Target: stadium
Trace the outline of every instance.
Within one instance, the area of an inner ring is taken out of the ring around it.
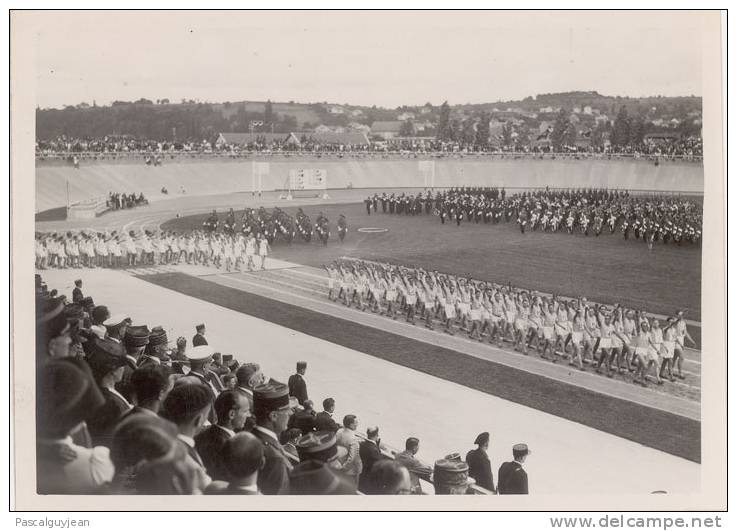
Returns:
[[[518,223],[441,223],[437,212],[393,216],[374,206],[371,197],[433,194],[462,186],[506,190],[508,194],[550,190],[628,190],[634,198],[687,198],[700,206],[704,168],[699,162],[625,157],[536,157],[498,153],[388,154],[378,157],[358,153],[289,155],[253,152],[238,159],[210,154],[166,157],[157,167],[146,163],[144,154],[84,158],[76,164],[66,160],[36,160],[37,232],[47,234],[157,235],[201,231],[215,211],[220,235],[226,233],[228,210],[233,209],[237,234],[245,211],[276,208],[294,217],[298,209],[314,220],[319,214],[328,219],[328,241],[274,238],[264,269],[169,261],[161,253],[153,262],[82,270],[51,267],[38,272],[49,287],[70,298],[75,279],[84,279],[84,293],[133,319],[133,324],[164,325],[171,348],[176,337],[193,335],[195,323],[205,322],[212,347],[242,364],[256,361],[270,378],[285,381],[298,361],[307,361],[310,398],[336,398],[336,418],[356,414],[363,426],[380,426],[387,457],[399,453],[406,437],[418,437],[428,464],[452,453],[465,454],[479,431],[492,431],[491,463],[502,463],[520,440],[536,451],[526,468],[534,479],[535,494],[682,492],[698,484],[700,455],[700,293],[701,253],[699,244],[656,244],[650,252],[643,239],[625,241],[619,229],[599,235],[531,230],[521,234]],[[683,378],[641,388],[627,375],[610,378],[594,373],[594,359],[586,360],[587,370],[579,371],[570,363],[553,363],[534,354],[525,356],[508,343],[494,344],[468,339],[462,326],[455,335],[331,300],[328,296],[330,277],[324,267],[338,261],[359,261],[426,270],[549,294],[641,310],[663,321],[683,310],[694,345],[684,349]],[[146,203],[127,209],[109,210],[108,190],[131,190],[146,197]],[[312,187],[294,176],[318,172],[323,181]],[[339,241],[335,221],[342,214],[348,222],[345,237]],[[604,450],[583,455],[575,441]],[[435,491],[431,481],[422,480],[424,494]],[[571,478],[566,488],[557,481],[563,473]],[[568,468],[574,460],[581,465],[575,472]],[[491,493],[475,485],[475,493]]]

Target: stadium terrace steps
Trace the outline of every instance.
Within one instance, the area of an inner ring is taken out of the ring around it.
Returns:
[[[581,187],[603,187],[701,194],[704,186],[703,166],[697,163],[683,162],[662,162],[657,166],[647,161],[617,160],[573,160],[499,159],[475,160],[451,157],[435,160],[435,187],[468,186],[504,186],[508,188]],[[36,212],[67,205],[67,180],[70,200],[74,202],[106,195],[111,191],[141,193],[153,200],[177,194],[182,186],[188,195],[208,195],[252,190],[252,161],[207,161],[165,162],[157,168],[140,163],[115,164],[97,161],[83,161],[78,170],[71,165],[38,164],[36,168]],[[261,180],[263,191],[285,189],[291,169],[326,169],[329,188],[372,188],[423,187],[427,184],[417,165],[422,158],[404,160],[358,159],[331,160],[314,157],[301,157],[293,161],[259,159],[270,164],[270,173]],[[171,195],[163,197],[159,191],[165,186]]]

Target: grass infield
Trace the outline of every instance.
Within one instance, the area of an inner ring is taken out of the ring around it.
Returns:
[[[260,318],[285,327],[480,391],[588,426],[696,462],[700,462],[700,422],[666,412],[608,396],[489,361],[483,360],[448,349],[317,312],[250,293],[245,296],[243,291],[180,273],[164,273],[139,277],[149,282],[229,309]]]
[[[671,315],[679,309],[687,310],[686,319],[700,320],[701,302],[701,248],[686,244],[682,246],[657,244],[651,253],[640,239],[625,241],[619,231],[612,234],[606,232],[599,237],[576,234],[529,232],[521,234],[515,222],[488,225],[464,222],[459,228],[453,223],[441,224],[438,217],[429,215],[405,216],[376,213],[368,215],[363,204],[304,206],[304,212],[314,220],[321,210],[331,221],[332,238],[326,248],[315,239],[310,243],[296,241],[290,247],[278,239],[274,246],[273,257],[318,268],[342,256],[374,260],[462,275],[498,283],[511,283],[521,287],[568,296],[584,296],[594,301],[610,304],[617,303],[659,314]],[[162,224],[162,229],[177,231],[200,229],[208,214],[173,219]],[[343,244],[338,243],[336,223],[340,212],[347,216],[349,232]],[[361,227],[386,228],[386,232],[358,232]],[[225,212],[219,212],[221,221],[225,220]],[[283,209],[293,214],[297,208]]]

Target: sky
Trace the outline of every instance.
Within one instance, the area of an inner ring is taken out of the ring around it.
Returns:
[[[182,98],[213,102],[251,100],[344,103],[394,108],[400,105],[438,104],[447,99],[452,104],[491,102],[518,99],[543,93],[590,89],[611,96],[701,95],[701,33],[699,17],[693,13],[605,12],[265,12],[66,12],[29,13],[36,33],[37,105],[44,108],[95,102],[102,106],[115,100],[162,99],[179,102]]]

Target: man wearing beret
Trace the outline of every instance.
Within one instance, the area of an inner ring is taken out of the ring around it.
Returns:
[[[303,405],[306,400],[308,400],[308,396],[304,376],[307,367],[307,363],[303,361],[298,361],[296,367],[296,374],[292,375],[288,380],[289,394],[297,399],[299,404]]]
[[[503,463],[498,472],[498,490],[499,494],[528,494],[528,480],[526,472],[522,466],[527,456],[531,454],[526,444],[516,444],[513,448],[513,461]]]
[[[478,445],[477,448],[469,451],[466,456],[466,462],[469,467],[469,476],[475,480],[476,484],[490,491],[495,492],[493,477],[490,461],[487,454],[489,445],[490,437],[489,432],[483,432],[477,436],[474,444]]]
[[[277,382],[260,385],[254,389],[254,411],[256,423],[253,434],[261,440],[264,445],[265,464],[258,478],[258,486],[260,491],[267,495],[286,494],[289,489],[289,476],[292,466],[287,455],[279,442],[280,434],[287,428],[292,412],[290,405],[288,387],[283,384]]]

